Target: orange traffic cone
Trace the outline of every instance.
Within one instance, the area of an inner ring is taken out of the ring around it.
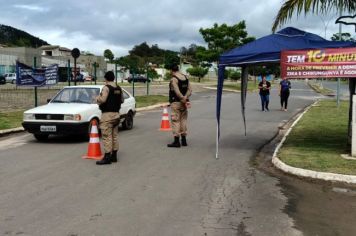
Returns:
[[[93,120],[90,134],[90,139],[88,147],[88,151],[87,155],[86,155],[81,158],[87,159],[91,159],[100,160],[104,157],[103,156],[101,152],[100,141],[98,129],[96,120]]]
[[[169,115],[167,109],[167,107],[164,107],[163,112],[161,123],[161,128],[158,130],[163,131],[170,131],[172,130],[170,126],[169,119]]]

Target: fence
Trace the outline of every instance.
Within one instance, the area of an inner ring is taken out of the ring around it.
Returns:
[[[5,112],[9,111],[29,109],[35,107],[35,99],[34,88],[22,88],[14,86],[6,85],[0,85],[0,112]],[[47,103],[47,99],[53,97],[60,89],[59,85],[55,87],[43,88],[38,88],[38,105],[42,105]]]

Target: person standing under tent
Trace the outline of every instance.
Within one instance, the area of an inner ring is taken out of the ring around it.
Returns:
[[[269,103],[269,99],[271,84],[269,81],[267,81],[265,76],[262,76],[262,80],[259,84],[258,86],[259,90],[259,94],[261,99],[262,111],[267,112],[265,111],[269,111],[269,107],[268,109]]]

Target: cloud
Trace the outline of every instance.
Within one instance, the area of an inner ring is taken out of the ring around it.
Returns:
[[[231,25],[246,20],[248,34],[258,38],[270,34],[273,21],[281,5],[281,0],[270,0],[266,1],[254,0],[229,0],[223,1],[213,0],[209,1],[197,0],[186,1],[178,0],[153,0],[149,1],[143,0],[103,0],[99,1],[93,0],[82,1],[62,0],[17,0],[15,4],[6,0],[0,0],[3,9],[0,18],[0,23],[12,26],[25,31],[50,43],[70,48],[77,47],[82,50],[101,55],[105,49],[111,49],[117,57],[126,55],[133,46],[146,41],[149,45],[155,44],[164,49],[179,50],[182,46],[186,47],[193,43],[200,45],[206,45],[199,32],[200,28],[212,27],[214,23]],[[292,26],[324,36],[326,34],[328,39],[338,31],[338,26],[334,24],[337,17],[330,14],[323,20],[318,16],[313,15],[294,17],[283,26]],[[353,27],[342,27],[354,36]],[[326,25],[327,17],[331,17],[330,22]]]
[[[33,11],[38,12],[45,12],[50,10],[47,8],[42,7],[35,5],[14,5],[15,8],[19,8],[21,9]]]

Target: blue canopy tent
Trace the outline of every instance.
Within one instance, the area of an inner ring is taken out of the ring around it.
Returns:
[[[249,65],[253,65],[275,63],[280,63],[280,55],[282,50],[295,50],[310,49],[355,47],[356,44],[351,42],[329,41],[317,35],[310,33],[291,27],[287,27],[275,33],[258,39],[252,42],[231,50],[221,55],[219,59],[218,74],[218,81],[216,107],[217,128],[216,143],[216,158],[218,158],[218,153],[220,133],[220,119],[221,101],[224,78],[224,71],[226,66],[232,67],[234,66],[242,68],[241,91],[241,107],[245,130],[245,136],[246,134],[245,105],[247,90],[248,72],[247,68]]]

